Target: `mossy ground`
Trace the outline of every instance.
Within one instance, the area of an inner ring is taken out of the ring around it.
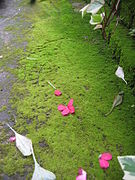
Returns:
[[[19,133],[23,134],[32,139],[36,157],[41,166],[55,173],[58,180],[71,180],[75,179],[79,166],[87,171],[88,179],[106,180],[117,180],[122,179],[123,173],[117,160],[117,155],[131,155],[135,154],[135,147],[134,143],[135,137],[135,127],[134,108],[130,107],[134,104],[134,98],[129,87],[125,85],[123,81],[117,78],[114,73],[118,65],[112,59],[111,52],[103,40],[100,33],[93,30],[88,24],[88,17],[82,20],[79,13],[74,12],[70,3],[65,0],[53,1],[48,0],[37,2],[37,5],[33,7],[35,14],[25,14],[25,18],[30,18],[31,22],[34,18],[34,23],[31,31],[27,32],[29,42],[25,53],[21,50],[14,52],[21,57],[19,63],[19,68],[11,70],[18,78],[12,89],[12,96],[11,100],[12,108],[16,110],[17,121],[13,128]],[[16,148],[14,144],[6,143],[2,143],[0,151],[0,165],[0,172],[11,176],[17,173],[29,179],[32,175],[34,167],[32,157],[24,158]],[[63,117],[57,109],[58,104],[67,104],[70,98],[74,98],[75,114]],[[113,156],[109,169],[105,171],[99,168],[98,157],[101,153],[107,151],[111,152]],[[111,107],[115,95],[122,90],[125,92],[124,101],[122,105],[116,108],[110,116],[106,117],[104,115]],[[56,87],[62,91],[63,95],[59,97],[54,96],[54,90],[46,83],[49,79]],[[1,132],[0,142],[6,141],[7,135],[10,129],[6,129]],[[31,60],[26,57],[34,58]]]

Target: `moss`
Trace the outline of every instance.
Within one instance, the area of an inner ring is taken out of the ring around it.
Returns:
[[[0,112],[4,111],[8,108],[6,106],[2,106],[2,109],[1,107]]]
[[[117,160],[118,155],[134,154],[134,137],[135,139],[134,130],[135,126],[134,109],[130,107],[134,102],[134,98],[129,87],[114,75],[117,65],[112,59],[112,54],[103,40],[100,33],[94,31],[88,26],[89,16],[81,21],[81,15],[74,12],[70,3],[64,0],[58,1],[39,1],[30,14],[23,15],[29,17],[32,22],[34,17],[34,25],[30,32],[30,37],[28,37],[28,45],[26,51],[24,52],[18,48],[6,56],[7,60],[11,57],[12,53],[15,52],[15,56],[19,54],[20,58],[19,67],[12,72],[17,76],[17,82],[13,85],[11,102],[12,108],[16,111],[17,121],[14,127],[18,133],[24,134],[28,137],[32,139],[36,157],[41,166],[55,173],[58,179],[62,179],[71,180],[76,178],[78,167],[82,167],[88,172],[88,179],[121,179],[123,174]],[[16,173],[24,174],[27,169],[23,168],[27,165],[33,166],[32,157],[23,158],[20,152],[16,149],[14,144],[7,144],[2,146],[3,162],[3,166],[0,170],[10,176]],[[74,98],[74,104],[76,111],[75,115],[71,115],[66,117],[62,117],[57,107],[60,103],[67,104],[70,98]],[[105,172],[100,169],[98,162],[98,156],[105,151],[110,151],[113,155],[113,159],[110,163],[110,168]],[[112,104],[114,95],[118,93],[120,90],[124,90],[125,96],[123,104],[115,109],[111,115],[106,118],[103,116],[110,108]],[[46,83],[49,79],[56,87],[62,91],[63,95],[60,97],[54,97],[54,90]],[[27,176],[28,180],[32,174],[33,167]],[[47,146],[42,147],[39,142],[45,142]],[[7,133],[2,132],[2,137]],[[31,61],[28,57],[33,58]],[[27,40],[27,33],[25,37]]]

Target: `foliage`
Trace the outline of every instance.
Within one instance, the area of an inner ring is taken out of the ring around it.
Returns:
[[[99,18],[99,14],[96,14],[100,11],[102,12],[104,7],[104,11],[102,18],[103,16],[102,20],[98,21],[96,22],[98,23],[91,23],[93,21],[89,21],[91,22],[89,23],[93,25],[96,24],[102,24],[102,34],[104,39],[110,40],[110,36],[113,35],[109,33],[107,37],[106,29],[110,24],[110,23],[113,19],[116,14],[117,11],[119,6],[120,0],[113,0],[115,1],[111,2],[111,6],[108,14],[107,15],[106,5],[104,1],[105,0],[92,0],[89,4],[82,9],[81,8],[82,13],[82,17],[84,16],[84,12],[90,13],[95,15],[91,15],[93,16],[98,16]],[[118,18],[116,21],[116,26],[115,24],[114,30],[114,32],[118,24]],[[94,17],[93,20],[94,22]]]

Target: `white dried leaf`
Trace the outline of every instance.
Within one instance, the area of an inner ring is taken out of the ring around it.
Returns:
[[[101,29],[102,29],[102,24],[97,24],[94,29],[94,30]]]
[[[94,0],[96,1],[92,1],[88,7],[87,9],[87,13],[89,13],[96,14],[103,6],[105,2],[103,1],[105,0]]]
[[[88,8],[90,4],[87,5],[80,10],[81,13],[82,11],[82,18],[83,18],[87,11],[87,7]]]
[[[32,178],[32,180],[55,180],[56,178],[55,174],[54,174],[51,172],[41,167],[37,162],[35,158],[34,152],[31,154],[33,155],[33,159],[35,163],[35,168]]]
[[[118,66],[117,71],[116,69],[115,75],[120,78],[127,84],[127,82],[124,78],[124,72],[122,67]]]
[[[11,130],[15,133],[16,139],[16,146],[21,152],[24,156],[30,156],[32,153],[32,141],[26,137],[21,135],[14,130],[9,124],[7,124]]]
[[[123,179],[126,180],[135,180],[135,156],[119,156],[117,157],[121,167],[124,172],[124,176]]]

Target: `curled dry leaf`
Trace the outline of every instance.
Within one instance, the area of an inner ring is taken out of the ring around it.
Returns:
[[[30,156],[32,153],[32,141],[26,137],[21,135],[14,130],[9,124],[7,124],[10,129],[15,133],[16,141],[16,146],[21,152],[24,156]]]
[[[119,94],[115,97],[111,110],[106,114],[104,115],[107,116],[112,113],[113,109],[117,106],[121,104],[123,100],[124,92],[123,91],[119,92]]]
[[[115,75],[120,78],[127,84],[127,82],[124,77],[124,72],[122,67],[118,66],[117,71],[116,69]]]
[[[102,24],[97,24],[94,29],[94,30],[101,29],[102,29]]]

